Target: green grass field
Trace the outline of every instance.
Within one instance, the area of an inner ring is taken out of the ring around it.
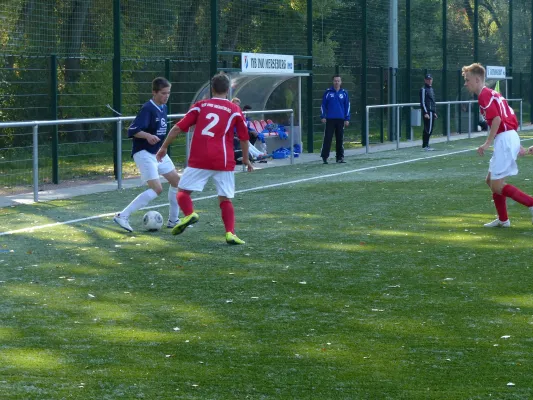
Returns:
[[[479,145],[482,139],[435,145],[440,151],[424,154],[417,148],[347,158],[348,164],[310,164],[266,169],[236,176],[238,191],[282,182],[286,184],[236,194],[237,235],[248,242],[245,246],[226,246],[216,198],[199,199],[195,205],[201,221],[180,236],[171,236],[169,230],[151,233],[140,231],[141,212],[132,219],[133,235],[119,230],[109,216],[0,237],[0,399],[489,399],[528,399],[533,397],[533,362],[532,223],[528,209],[509,201],[512,229],[485,229],[482,224],[493,219],[495,212],[484,179],[489,160],[469,151],[446,155]],[[0,210],[0,232],[111,213],[121,208],[143,188]],[[520,159],[521,174],[508,181],[533,194],[533,157]],[[197,199],[215,194],[212,185]],[[166,217],[166,206],[157,209]],[[153,204],[166,203],[165,196]]]

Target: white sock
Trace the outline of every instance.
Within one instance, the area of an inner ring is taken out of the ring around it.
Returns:
[[[140,194],[120,213],[122,217],[128,218],[132,213],[149,204],[149,202],[158,197],[157,193],[152,189],[150,188]]]
[[[168,196],[169,204],[169,220],[173,222],[174,222],[179,219],[179,215],[180,209],[177,200],[177,193],[178,189],[170,185],[169,186]]]

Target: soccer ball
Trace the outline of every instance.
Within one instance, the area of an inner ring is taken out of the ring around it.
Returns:
[[[160,230],[163,224],[163,218],[161,214],[159,212],[155,211],[149,211],[144,215],[143,220],[143,227],[148,231],[156,231]]]

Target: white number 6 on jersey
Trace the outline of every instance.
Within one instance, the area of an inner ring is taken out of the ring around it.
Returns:
[[[214,133],[209,130],[216,126],[219,121],[219,117],[217,114],[213,113],[209,113],[206,117],[207,119],[212,120],[202,131],[201,133],[202,135],[206,135],[212,137],[216,136],[215,135]]]

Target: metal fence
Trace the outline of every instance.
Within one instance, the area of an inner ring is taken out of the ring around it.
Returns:
[[[89,151],[64,156],[87,160],[93,158],[104,159],[110,172],[116,180],[118,189],[122,188],[124,160],[124,153],[131,150],[123,150],[123,142],[129,139],[123,138],[123,126],[125,121],[132,121],[136,116],[121,116],[122,117],[74,119],[62,120],[11,122],[0,123],[0,129],[26,128],[32,127],[31,142],[25,147],[27,154],[25,159],[6,160],[4,156],[0,160],[0,166],[17,162],[31,162],[31,166],[23,167],[20,171],[12,173],[1,173],[4,179],[10,175],[17,177],[21,174],[31,174],[31,185],[33,189],[34,201],[38,201],[39,185],[41,181],[40,171],[42,167],[42,157],[39,150],[43,147],[39,138],[41,132],[40,128],[47,127],[68,126],[74,126],[86,124],[105,124],[109,129],[114,123],[113,135],[113,145],[104,143],[97,152],[92,152],[88,141],[84,145],[89,147]],[[294,147],[296,137],[300,138],[300,130],[294,130],[294,109],[280,109],[275,110],[249,111],[244,114],[262,116],[272,114],[289,114],[290,127],[288,142],[292,151]],[[173,145],[169,152],[178,151],[185,157],[182,165],[186,165],[191,138],[191,133],[189,132],[182,139],[181,143],[177,140],[177,145]],[[60,164],[59,143],[52,144],[52,169],[57,168],[57,174],[60,175]],[[186,114],[168,114],[169,122],[184,116]],[[293,150],[290,154],[290,163],[294,163]],[[45,158],[50,158],[48,153]]]
[[[406,107],[415,107],[420,106],[420,103],[399,103],[397,104],[387,104],[366,106],[365,119],[366,117],[366,129],[365,133],[366,141],[366,153],[370,152],[370,144],[371,138],[370,131],[372,125],[370,119],[370,110],[376,110],[391,109],[392,115],[391,123],[393,124],[391,141],[395,141],[397,150],[400,146],[401,132],[401,110]],[[469,101],[458,101],[436,102],[436,106],[446,106],[445,121],[447,141],[450,141],[451,131],[451,118],[452,116],[451,105],[467,105],[468,110],[465,114],[468,119],[467,128],[468,137],[470,139],[473,125],[477,126],[479,121],[473,119],[473,115],[478,115],[478,112],[473,112],[472,104],[478,104],[477,100]],[[519,130],[522,129],[523,121],[523,99],[507,99],[508,102],[519,102]],[[411,124],[409,131],[409,135],[404,134],[405,140],[414,140]],[[459,112],[459,121],[461,116]],[[456,131],[460,133],[460,129]]]

